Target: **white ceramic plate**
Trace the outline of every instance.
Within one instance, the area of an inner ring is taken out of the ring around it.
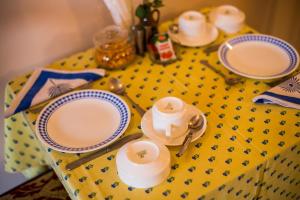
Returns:
[[[282,77],[287,75],[293,72],[297,67],[299,63],[299,56],[297,52],[291,45],[284,41],[278,38],[266,35],[258,34],[248,34],[233,38],[227,41],[221,45],[218,51],[219,59],[226,68],[235,73],[245,77],[256,79],[273,79]]]
[[[168,33],[170,36],[171,40],[175,42],[175,43],[179,43],[181,45],[191,47],[198,47],[207,45],[211,43],[217,39],[218,35],[218,30],[216,27],[209,23],[206,23],[206,30],[207,28],[206,34],[203,34],[196,37],[188,37],[185,35],[179,30],[179,32],[175,34],[170,31],[168,31]]]
[[[160,142],[165,145],[170,146],[175,146],[182,145],[186,135],[183,135],[179,137],[175,138],[170,138],[159,132],[156,132],[153,127],[152,116],[152,111],[150,108],[145,114],[142,118],[141,123],[141,127],[144,134],[151,139]],[[203,135],[206,129],[207,125],[207,121],[205,116],[199,109],[194,106],[190,105],[186,105],[188,106],[187,111],[186,110],[187,114],[185,117],[189,119],[193,116],[197,114],[201,114],[203,118],[204,122],[203,128],[195,133],[194,133],[192,141],[196,140]]]
[[[37,121],[36,130],[37,135],[40,140],[49,147],[58,151],[72,153],[79,153],[91,151],[102,148],[113,142],[125,132],[130,120],[130,112],[126,103],[119,97],[109,92],[98,90],[82,90],[66,94],[54,100],[45,107],[40,114]]]

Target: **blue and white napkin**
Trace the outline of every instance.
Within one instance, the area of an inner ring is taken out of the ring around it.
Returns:
[[[5,117],[8,117],[16,113],[20,112],[45,101],[51,98],[58,96],[71,90],[75,88],[86,84],[93,81],[97,80],[101,78],[105,75],[105,70],[101,69],[92,69],[76,71],[67,71],[48,69],[39,69],[34,71],[22,89],[17,95],[13,101],[10,106],[5,112]]]
[[[298,109],[300,109],[300,74],[297,74],[297,75],[274,87],[258,96],[253,99],[253,102],[257,103],[272,104],[277,104],[282,106],[287,107]]]

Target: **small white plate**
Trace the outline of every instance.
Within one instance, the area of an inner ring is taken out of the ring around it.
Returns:
[[[171,40],[175,42],[175,43],[179,43],[181,45],[191,47],[198,47],[207,45],[211,43],[217,39],[218,35],[218,30],[216,27],[209,23],[206,23],[206,34],[202,34],[195,37],[189,37],[184,34],[180,31],[180,28],[178,33],[173,33],[169,30],[168,29],[168,33],[170,36]]]
[[[152,115],[152,111],[150,108],[145,114],[142,118],[141,123],[141,127],[144,134],[151,139],[160,142],[165,145],[170,146],[175,146],[182,145],[183,142],[186,136],[186,134],[176,138],[170,138],[166,136],[162,133],[158,132],[153,128]],[[195,115],[200,114],[202,115],[204,122],[203,128],[195,133],[194,133],[192,141],[196,140],[203,135],[206,129],[207,125],[207,121],[205,116],[199,109],[194,106],[190,105],[187,105],[187,113],[185,117],[188,119]]]
[[[218,52],[219,59],[224,66],[231,71],[242,76],[255,79],[273,79],[282,77],[287,75],[293,72],[297,67],[299,63],[299,56],[297,52],[291,45],[284,41],[278,38],[266,35],[260,34],[247,34],[230,39],[222,44],[219,49]]]
[[[82,90],[69,93],[54,100],[43,109],[37,120],[36,130],[37,136],[43,143],[49,147],[58,151],[72,153],[79,153],[91,151],[102,148],[113,142],[125,132],[130,120],[130,112],[126,103],[116,95],[109,92],[98,90]]]

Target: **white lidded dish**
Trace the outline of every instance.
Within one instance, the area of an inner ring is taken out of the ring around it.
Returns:
[[[171,162],[169,150],[163,145],[159,143],[146,139],[148,140],[138,140],[132,141],[123,146],[118,152],[116,158],[116,162],[118,174],[121,180],[126,184],[136,188],[147,188],[152,187],[159,184],[165,180],[168,176],[170,172],[170,162]]]
[[[237,8],[233,6],[229,5],[224,5],[218,7],[209,13],[209,20],[217,27],[225,32],[229,34],[233,34],[241,30],[245,20],[245,14]]]

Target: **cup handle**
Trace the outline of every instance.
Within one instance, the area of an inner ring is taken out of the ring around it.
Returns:
[[[154,9],[151,13],[153,19],[155,24],[158,24],[160,17],[160,11],[158,9]],[[154,19],[154,17],[156,14],[156,19]]]
[[[171,137],[172,131],[172,126],[174,125],[170,124],[166,127],[166,131],[165,132],[167,137]]]

